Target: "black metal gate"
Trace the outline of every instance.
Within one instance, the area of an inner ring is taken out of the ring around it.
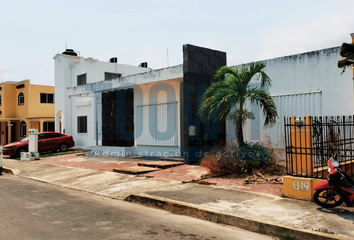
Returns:
[[[286,172],[288,175],[317,178],[326,178],[328,173],[327,164],[328,159],[335,153],[338,154],[341,167],[349,176],[354,176],[354,116],[340,116],[318,117],[306,116],[308,117],[294,117],[284,118],[286,157]]]

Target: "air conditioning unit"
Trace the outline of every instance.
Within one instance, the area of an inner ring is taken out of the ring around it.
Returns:
[[[143,62],[138,66],[144,68],[148,68],[148,63],[147,62]]]

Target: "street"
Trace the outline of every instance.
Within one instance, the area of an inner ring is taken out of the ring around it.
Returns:
[[[182,239],[208,239],[212,240],[221,239],[274,239],[270,237],[216,224],[185,216],[174,215],[164,211],[149,208],[80,191],[65,188],[10,175],[0,175],[0,239],[73,239]]]

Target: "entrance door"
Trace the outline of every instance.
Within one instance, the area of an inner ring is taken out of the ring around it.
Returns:
[[[14,122],[15,123],[10,123],[12,124],[11,129],[11,141],[14,142],[16,141],[16,123]]]

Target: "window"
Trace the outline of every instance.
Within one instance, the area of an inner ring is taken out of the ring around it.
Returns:
[[[24,105],[24,94],[21,92],[18,96],[18,105]]]
[[[39,134],[38,136],[38,140],[42,140],[46,139],[46,134]]]
[[[61,134],[57,133],[48,133],[46,134],[47,138],[56,138],[61,137]]]
[[[43,132],[48,132],[55,131],[55,123],[53,122],[43,122]]]
[[[27,135],[26,132],[26,122],[24,121],[23,120],[20,124],[20,136],[23,137]]]
[[[50,93],[41,93],[40,96],[40,103],[46,103],[53,104],[54,102],[54,94]]]
[[[78,124],[77,128],[77,132],[80,133],[87,133],[87,116],[80,116],[76,119],[78,120],[77,123]]]
[[[77,78],[77,86],[81,85],[85,85],[86,83],[86,74],[81,74],[83,75],[78,75]]]
[[[117,73],[111,73],[105,72],[105,76],[104,80],[109,80],[119,78],[121,77],[121,74]]]

